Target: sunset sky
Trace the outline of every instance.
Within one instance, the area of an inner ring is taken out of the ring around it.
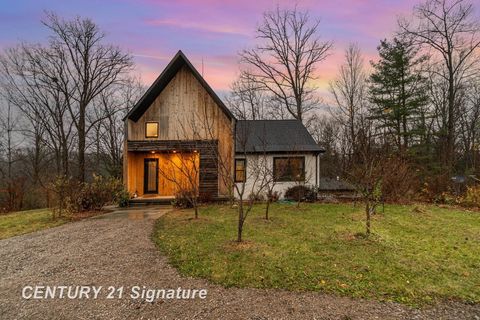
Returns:
[[[48,33],[40,22],[46,9],[68,19],[77,15],[93,18],[108,35],[107,41],[123,48],[134,56],[137,68],[143,82],[148,85],[154,80],[177,51],[181,49],[200,71],[202,58],[204,62],[204,75],[207,81],[220,94],[225,93],[238,73],[237,52],[255,44],[254,32],[265,10],[274,9],[277,3],[282,7],[291,7],[293,1],[282,1],[244,0],[239,1],[219,0],[177,0],[173,1],[143,0],[89,0],[77,1],[55,0],[3,0],[0,4],[0,49],[12,46],[21,41],[36,42],[46,42]],[[334,41],[334,48],[332,54],[327,60],[318,66],[319,86],[321,93],[327,94],[328,81],[334,78],[343,57],[343,49],[351,42],[356,42],[361,47],[367,62],[376,57],[376,48],[380,39],[391,36],[396,27],[397,16],[409,14],[418,0],[298,0],[298,7],[309,10],[312,17],[321,19],[320,33],[323,39]]]

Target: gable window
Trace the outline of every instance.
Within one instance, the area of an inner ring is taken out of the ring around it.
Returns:
[[[305,157],[273,157],[273,165],[274,177],[276,181],[305,181]]]
[[[146,122],[145,127],[145,137],[148,138],[158,138],[158,122]]]
[[[245,182],[246,178],[246,159],[235,159],[235,171],[234,175],[235,182]]]

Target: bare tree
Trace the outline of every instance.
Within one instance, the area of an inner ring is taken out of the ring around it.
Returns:
[[[47,13],[47,17],[42,23],[53,32],[50,42],[50,47],[53,48],[64,65],[64,71],[58,81],[59,87],[70,102],[68,106],[72,119],[77,130],[78,148],[78,180],[85,181],[85,164],[86,138],[89,130],[94,124],[87,125],[87,112],[92,100],[108,87],[122,81],[122,76],[131,70],[132,64],[132,59],[130,55],[123,53],[118,47],[102,44],[105,35],[92,20],[78,17],[70,21],[63,20],[53,13]]]
[[[238,203],[237,238],[237,242],[243,242],[243,236],[244,224],[256,201],[265,190],[267,185],[271,180],[273,176],[269,176],[265,170],[269,167],[268,159],[264,154],[256,155],[249,154],[247,148],[248,142],[251,137],[251,129],[246,122],[245,125],[237,128],[236,142],[237,150],[243,150],[238,154],[237,152],[237,157],[246,161],[246,166],[243,179],[240,181],[234,181],[233,185]]]
[[[0,132],[4,134],[5,142],[5,154],[6,158],[0,157],[0,161],[4,163],[6,168],[1,170],[7,195],[6,208],[4,208],[7,212],[13,210],[20,209],[23,197],[23,179],[15,175],[14,170],[14,164],[19,161],[19,157],[16,156],[18,152],[19,142],[15,137],[19,130],[19,117],[13,109],[11,104],[7,101],[5,110],[0,114]]]
[[[165,163],[159,167],[159,172],[162,177],[174,184],[177,201],[186,201],[193,207],[195,219],[198,219],[199,195],[200,162],[198,152],[194,144],[190,147],[183,147],[168,154],[163,154],[162,160]]]
[[[367,152],[369,153],[360,152],[361,157],[361,161],[353,166],[349,171],[347,178],[365,202],[365,220],[366,234],[367,236],[371,234],[371,216],[376,213],[376,208],[380,202],[382,197],[382,179],[384,174],[383,170],[385,169],[382,164],[383,158],[376,152]]]
[[[366,76],[364,70],[364,62],[359,48],[357,44],[352,44],[345,50],[345,63],[339,68],[339,77],[330,83],[330,90],[334,98],[336,108],[332,110],[332,115],[344,126],[348,144],[346,147],[346,151],[351,162],[357,151],[357,146],[358,142],[356,138],[366,112],[367,91]]]
[[[399,20],[401,35],[411,37],[416,44],[430,50],[438,57],[446,72],[438,73],[447,82],[447,112],[445,141],[444,164],[451,169],[454,161],[456,115],[458,111],[457,96],[462,82],[479,70],[474,70],[473,65],[477,60],[471,57],[480,47],[480,20],[474,16],[474,6],[469,0],[428,0],[415,7],[414,12],[415,21]]]
[[[251,75],[246,72],[242,72],[237,80],[232,83],[230,95],[226,99],[229,108],[237,119],[244,120],[250,119],[253,120],[258,120],[265,119],[267,116],[268,96],[256,83]]]
[[[35,45],[23,44],[15,48],[7,49],[0,59],[0,75],[2,82],[3,93],[10,103],[22,111],[25,116],[37,131],[41,130],[43,143],[53,152],[57,170],[57,175],[69,175],[69,155],[73,141],[75,137],[72,120],[68,112],[68,102],[65,95],[59,89],[58,82],[64,66],[61,59],[51,50]]]
[[[385,159],[384,151],[375,146],[372,132],[361,132],[358,136],[359,143],[358,152],[358,160],[352,163],[345,173],[346,178],[355,188],[357,192],[362,198],[365,203],[365,213],[366,235],[369,236],[371,232],[371,217],[375,212],[377,206],[382,198],[382,182],[385,170],[386,169],[384,165]]]
[[[93,101],[93,107],[87,115],[87,122],[93,124],[90,131],[88,147],[94,146],[97,161],[106,172],[111,176],[120,178],[122,173],[123,142],[125,134],[124,129],[124,125],[122,120],[130,107],[136,103],[140,97],[144,89],[138,79],[130,78],[121,83],[110,86],[100,93]]]
[[[340,122],[335,118],[329,115],[316,115],[310,119],[307,127],[310,133],[315,140],[325,151],[321,159],[322,164],[321,166],[322,176],[331,177],[339,176],[345,169],[345,165],[342,160],[341,153],[342,147],[344,144],[344,139]]]
[[[472,80],[467,87],[462,90],[462,101],[459,114],[459,130],[460,140],[463,152],[463,159],[465,163],[465,169],[469,172],[474,172],[477,164],[477,159],[478,145],[480,137],[479,122],[480,124],[480,78],[477,77]]]
[[[260,163],[263,165],[260,169],[260,174],[264,176],[265,181],[264,182],[264,186],[266,199],[265,214],[265,219],[269,221],[270,206],[274,201],[278,200],[280,194],[274,190],[278,182],[275,176],[275,173],[273,169],[273,163],[270,162],[266,153],[262,154],[264,160]]]
[[[302,120],[307,112],[313,109],[318,103],[318,99],[314,94],[315,89],[311,82],[317,78],[315,73],[317,64],[328,56],[332,43],[328,41],[321,41],[318,35],[320,21],[311,19],[308,12],[301,12],[296,8],[283,10],[278,7],[273,11],[264,12],[262,24],[257,29],[257,38],[260,42],[256,47],[240,52],[241,60],[246,66],[251,79],[259,89],[267,91],[281,106],[285,107],[289,114],[296,119]]]

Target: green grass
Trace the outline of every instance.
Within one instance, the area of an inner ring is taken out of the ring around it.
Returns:
[[[16,212],[3,215],[0,215],[0,239],[3,239],[48,228],[57,226],[63,224],[69,220],[65,219],[57,219],[53,220],[51,211],[47,209],[40,209],[34,210]]]
[[[303,204],[300,209],[288,204],[275,204],[271,209],[271,221],[263,220],[263,207],[257,206],[247,219],[244,234],[245,243],[239,246],[233,241],[236,236],[236,210],[223,206],[202,207],[199,220],[192,220],[193,213],[184,211],[172,212],[158,220],[153,236],[156,243],[183,275],[205,278],[228,287],[282,288],[295,291],[318,291],[385,301],[395,301],[411,305],[420,305],[442,299],[456,299],[471,303],[480,303],[480,213],[429,206],[418,210],[413,206],[387,205],[384,214],[377,214],[372,222],[374,234],[367,239],[361,235],[364,230],[364,216],[362,208],[346,204]]]

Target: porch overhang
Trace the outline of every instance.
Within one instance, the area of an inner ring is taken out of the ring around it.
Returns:
[[[187,151],[191,152],[195,150],[201,151],[205,152],[209,154],[216,150],[218,146],[218,140],[127,140],[127,149],[130,153],[131,151],[142,152],[156,151],[160,152],[164,151],[166,152],[174,150],[183,151]]]

